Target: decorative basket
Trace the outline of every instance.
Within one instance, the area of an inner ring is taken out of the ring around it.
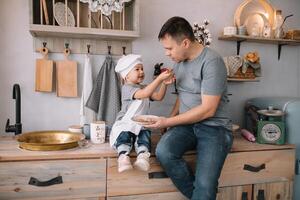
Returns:
[[[235,76],[230,76],[230,78],[245,79],[255,79],[256,77],[254,71],[255,70],[251,67],[248,67],[246,71],[246,73],[242,73],[242,67],[240,67],[234,75]]]
[[[300,40],[300,30],[290,30],[286,33],[285,38],[285,39]]]

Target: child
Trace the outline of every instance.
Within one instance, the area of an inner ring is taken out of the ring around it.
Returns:
[[[115,122],[112,128],[110,136],[110,145],[116,149],[118,153],[118,171],[122,172],[133,168],[130,161],[129,154],[134,145],[137,154],[137,158],[134,164],[134,167],[143,171],[148,171],[150,167],[149,160],[151,147],[150,136],[151,132],[140,125],[131,120],[132,117],[136,115],[141,115],[148,114],[149,106],[149,99],[159,101],[163,99],[166,93],[167,85],[173,83],[173,73],[170,69],[162,73],[147,86],[141,84],[145,77],[142,63],[140,55],[131,54],[122,57],[118,62],[115,71],[119,73],[124,81],[124,85],[122,87],[122,103],[121,110],[118,114]],[[158,93],[154,91],[160,86]]]

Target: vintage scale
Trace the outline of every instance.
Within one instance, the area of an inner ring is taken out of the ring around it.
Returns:
[[[257,126],[257,141],[258,143],[267,144],[284,144],[285,142],[285,130],[284,117],[285,113],[282,111],[273,109],[273,107],[269,106],[268,109],[262,110],[258,110],[257,112],[259,120],[258,119]]]

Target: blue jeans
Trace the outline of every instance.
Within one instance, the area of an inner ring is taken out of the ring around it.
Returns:
[[[133,145],[135,148],[135,150],[138,155],[141,151],[150,152],[151,148],[151,132],[148,130],[141,130],[138,136],[128,131],[121,132],[116,141],[115,146],[119,155],[121,151],[122,152],[126,151],[126,154],[129,154],[132,149]]]
[[[231,148],[233,140],[232,132],[222,127],[213,126],[209,126],[199,123],[195,124],[172,127],[163,135],[156,148],[156,155],[162,167],[178,189],[188,198],[194,200],[215,200],[218,186],[218,181],[225,159]],[[195,174],[192,171],[190,167],[183,158],[184,153],[190,150],[196,150],[197,152]]]

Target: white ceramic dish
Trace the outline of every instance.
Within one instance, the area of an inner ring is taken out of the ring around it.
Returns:
[[[70,132],[77,133],[82,133],[83,131],[83,127],[79,125],[72,125],[71,126],[70,125],[68,129]]]
[[[150,125],[155,123],[155,119],[159,117],[158,116],[152,115],[137,115],[133,117],[132,116],[132,120],[138,124],[143,125]]]

